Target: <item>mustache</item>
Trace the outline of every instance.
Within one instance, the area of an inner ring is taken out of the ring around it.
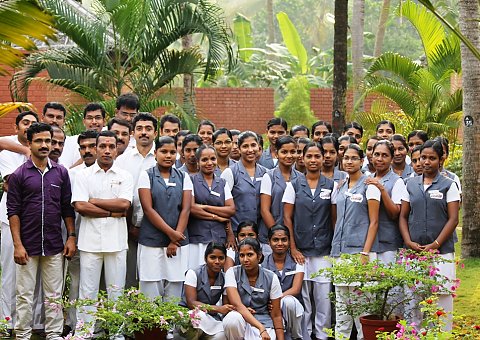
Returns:
[[[84,159],[88,157],[94,157],[91,153],[87,153],[83,155],[83,157]]]
[[[47,148],[40,148],[39,151],[49,151],[49,149]]]

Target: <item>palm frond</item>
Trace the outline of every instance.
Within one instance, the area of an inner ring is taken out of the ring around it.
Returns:
[[[457,73],[461,71],[461,64],[460,41],[456,36],[452,35],[445,39],[432,50],[430,58],[429,70],[437,79],[441,79],[449,76],[453,72]]]
[[[390,52],[386,52],[377,58],[367,71],[367,78],[372,75],[378,72],[386,73],[387,75],[394,76],[399,78],[405,83],[409,83],[411,79],[411,75],[421,68],[421,66],[414,62],[409,58],[401,55],[397,53]]]
[[[404,87],[395,86],[385,83],[383,84],[379,84],[369,88],[367,93],[376,93],[380,94],[396,103],[407,115],[414,116],[417,110],[417,104],[411,94],[408,88]]]

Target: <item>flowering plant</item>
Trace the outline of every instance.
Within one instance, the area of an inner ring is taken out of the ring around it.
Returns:
[[[448,262],[435,252],[427,252],[417,253],[410,250],[401,249],[395,261],[387,264],[377,261],[373,261],[363,264],[359,255],[344,254],[339,259],[335,260],[331,268],[324,268],[313,276],[323,275],[330,278],[333,283],[353,287],[345,296],[345,303],[337,302],[336,307],[353,317],[368,314],[377,316],[381,320],[391,320],[396,318],[395,314],[411,301],[422,301],[433,293],[438,293],[456,289],[456,283],[449,283],[446,277],[439,274],[438,263]]]
[[[10,334],[8,333],[9,321],[12,319],[8,316],[7,315],[4,319],[0,320],[0,337],[10,337]]]

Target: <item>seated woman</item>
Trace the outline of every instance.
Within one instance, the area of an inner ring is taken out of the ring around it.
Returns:
[[[256,223],[252,221],[244,221],[239,224],[237,232],[237,245],[247,237],[258,239],[258,227]],[[229,248],[227,251],[227,256],[224,268],[225,272],[230,268],[236,265],[240,265],[239,255],[237,251],[233,249]]]
[[[277,276],[271,271],[259,265],[263,259],[259,241],[251,238],[246,238],[238,244],[238,249],[241,265],[230,268],[225,275],[225,285],[229,301],[235,307],[235,311],[228,313],[223,320],[225,335],[229,340],[238,340],[243,339],[247,340],[258,339],[268,340],[273,339],[284,340],[284,332],[282,316],[280,306],[280,300],[282,296],[281,286]],[[269,304],[271,304],[271,309],[269,312]]]
[[[262,265],[263,267],[272,271],[276,274],[280,282],[282,288],[281,309],[285,324],[286,333],[294,339],[308,338],[308,333],[304,331],[303,322],[304,309],[298,298],[301,294],[302,284],[304,277],[304,266],[296,263],[289,252],[290,236],[288,228],[282,225],[276,225],[269,229],[268,237],[269,243],[272,250],[272,254],[267,255]]]
[[[226,254],[226,248],[222,243],[210,242],[206,247],[204,259],[206,263],[194,269],[189,269],[186,274],[182,299],[180,304],[189,308],[193,309],[198,306],[209,306],[208,312],[200,311],[200,324],[194,329],[189,329],[184,336],[188,339],[201,339],[218,340],[225,339],[221,317],[234,309],[233,305],[228,304],[227,296],[224,293],[224,287],[225,279],[222,270],[225,262]],[[217,305],[222,297],[223,305]]]

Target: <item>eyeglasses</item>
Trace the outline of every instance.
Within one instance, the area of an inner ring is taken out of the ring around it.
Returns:
[[[221,145],[229,146],[233,143],[232,142],[231,140],[228,140],[224,141],[215,141],[214,145],[217,146],[223,146]]]
[[[103,116],[99,115],[95,116],[91,116],[87,115],[84,119],[86,120],[93,121],[93,120],[100,121],[104,119]]]
[[[347,157],[349,156],[345,157],[344,156],[343,161],[347,162],[349,161],[356,162],[354,161],[359,161],[362,159],[359,157]]]
[[[124,118],[128,118],[128,117],[132,119],[139,113],[134,112],[136,113],[131,113],[120,111],[117,113]]]

